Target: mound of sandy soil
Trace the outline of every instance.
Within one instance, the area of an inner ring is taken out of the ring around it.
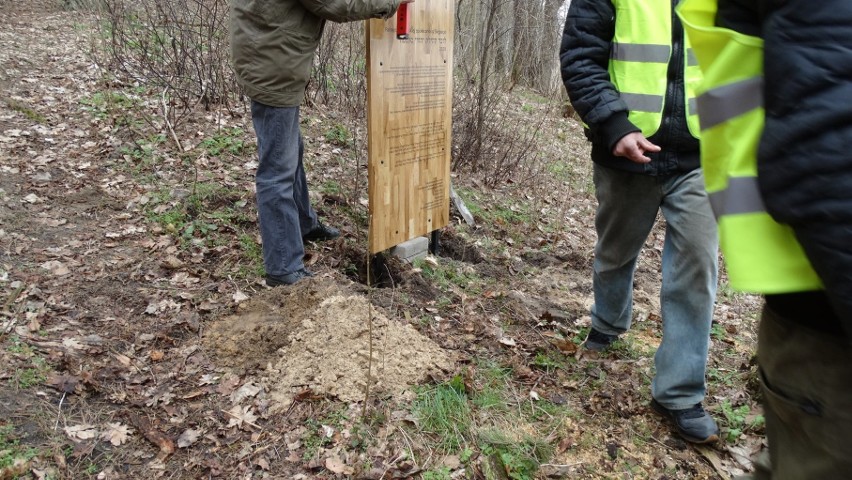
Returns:
[[[371,372],[371,397],[396,397],[432,376],[441,378],[454,367],[449,354],[410,325],[389,319],[362,295],[344,290],[338,281],[314,277],[293,286],[261,292],[243,306],[237,314],[220,319],[212,324],[203,339],[218,363],[245,375],[257,371],[273,402],[273,410],[287,407],[296,395],[308,389],[314,394],[335,397],[344,401],[364,400],[369,368]],[[372,362],[368,362],[370,355],[370,336],[372,322]]]

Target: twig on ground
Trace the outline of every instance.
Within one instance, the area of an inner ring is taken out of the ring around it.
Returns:
[[[168,91],[168,87],[164,89],[161,97],[163,112],[163,119],[180,153],[184,153],[185,151],[168,117],[168,106],[166,98],[166,95]]]
[[[366,421],[366,417],[368,409],[371,387],[371,381],[373,353],[373,317],[372,302],[368,299],[367,305],[368,311],[368,352],[367,367],[364,405],[362,409],[362,421]],[[366,254],[367,286],[369,294],[372,294],[371,269],[371,255],[368,247]],[[369,225],[372,226],[372,214],[369,221]],[[369,242],[369,233],[368,235],[368,244]]]
[[[63,392],[63,394],[58,405],[58,410],[56,423],[54,427],[54,430],[58,430],[59,425],[62,414],[61,410],[65,399],[67,394],[66,392]]]
[[[0,314],[10,319],[3,328],[3,334],[8,334],[14,327],[17,323],[17,312],[11,311],[10,307],[17,299],[20,294],[24,289],[24,285],[23,283],[14,290],[6,301]]]

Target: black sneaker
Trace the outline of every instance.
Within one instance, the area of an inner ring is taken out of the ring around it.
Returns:
[[[610,346],[618,337],[617,335],[606,334],[595,329],[592,327],[586,339],[582,345],[584,349],[596,352],[601,352]]]
[[[686,409],[680,410],[671,410],[666,408],[652,398],[651,404],[652,408],[658,413],[672,422],[676,427],[679,434],[686,440],[692,443],[702,444],[715,442],[719,440],[719,429],[716,423],[713,419],[704,409],[700,403]]]
[[[303,242],[317,242],[331,240],[340,237],[340,231],[336,228],[325,225],[318,221],[316,226],[302,237]]]
[[[267,286],[272,287],[283,285],[292,285],[305,278],[312,277],[313,273],[303,268],[295,272],[279,276],[268,274],[266,276],[266,282]]]

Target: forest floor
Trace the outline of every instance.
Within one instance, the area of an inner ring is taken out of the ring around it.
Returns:
[[[577,350],[589,327],[595,207],[587,145],[578,121],[563,117],[557,103],[516,89],[512,125],[539,123],[535,160],[511,181],[487,188],[484,176],[455,174],[452,181],[477,220],[472,228],[455,215],[442,231],[439,255],[409,265],[387,260],[379,285],[367,286],[366,193],[362,130],[325,105],[302,109],[307,169],[314,202],[323,218],[343,231],[341,239],[308,246],[307,264],[318,275],[293,287],[267,288],[263,282],[253,189],[256,147],[247,109],[199,111],[175,130],[182,152],[162,124],[138,121],[157,117],[161,104],[142,87],[115,82],[90,59],[87,23],[45,1],[0,11],[0,479],[225,478],[501,479],[564,478],[726,479],[751,469],[750,457],[765,444],[754,378],[756,298],[731,292],[721,280],[712,334],[706,406],[722,426],[722,441],[702,448],[685,443],[649,407],[654,351],[660,340],[659,291],[664,224],[655,228],[639,261],[634,287],[634,327],[606,354],[594,357]]]

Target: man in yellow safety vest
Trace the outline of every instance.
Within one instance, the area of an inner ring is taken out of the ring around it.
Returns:
[[[718,245],[716,228],[699,165],[699,127],[695,104],[694,86],[700,81],[700,72],[674,9],[677,0],[571,0],[560,49],[562,77],[572,103],[586,125],[586,134],[591,141],[597,201],[596,228],[598,237],[593,268],[594,305],[591,310],[591,329],[583,348],[601,352],[631,326],[633,279],[637,258],[661,210],[666,222],[666,235],[662,258],[662,281],[660,299],[663,335],[655,356],[656,374],[652,383],[652,408],[674,423],[680,435],[690,442],[705,443],[718,440],[718,427],[703,407],[706,367],[717,280]]]
[[[734,289],[764,294],[766,299],[758,337],[758,360],[769,448],[770,466],[758,465],[756,478],[787,479],[852,479],[852,102],[852,1],[828,0],[816,4],[802,0],[688,0],[678,9],[704,74],[698,99],[702,138],[702,162],[708,190],[718,222],[730,283]]]

